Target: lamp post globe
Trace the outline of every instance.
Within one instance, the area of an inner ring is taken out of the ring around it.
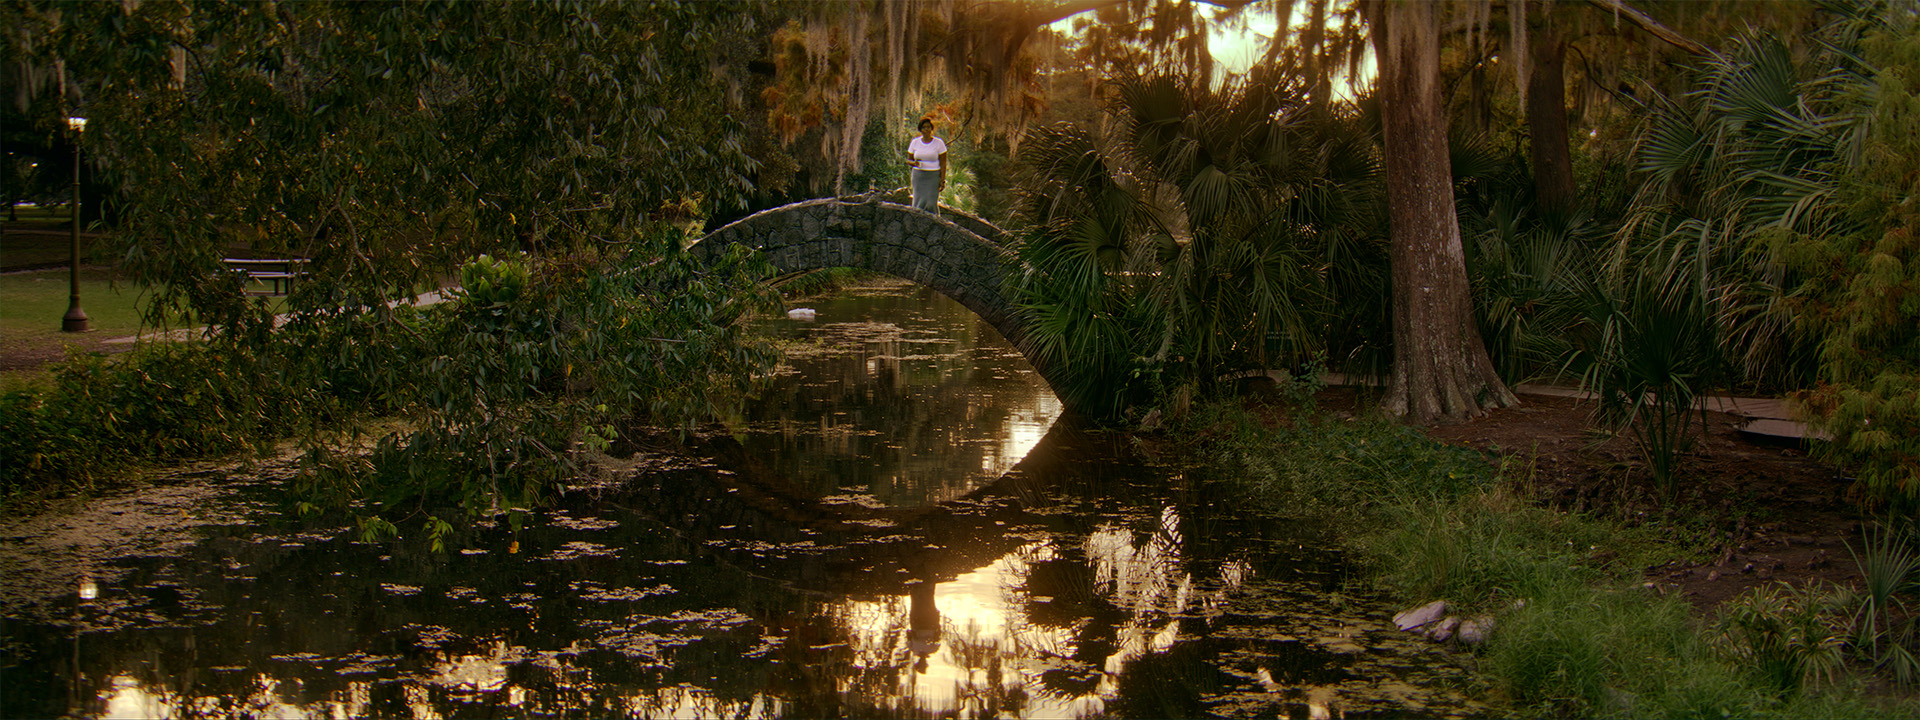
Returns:
[[[82,117],[67,117],[67,124],[74,134],[74,145],[70,248],[70,288],[69,307],[62,319],[62,331],[67,332],[84,332],[90,329],[88,318],[80,304],[79,289],[80,242],[79,237],[81,218],[80,174],[81,160],[80,137],[87,120]]]

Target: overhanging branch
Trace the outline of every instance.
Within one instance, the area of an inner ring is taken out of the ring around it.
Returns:
[[[1694,54],[1712,57],[1718,55],[1715,50],[1684,35],[1653,18],[1642,11],[1627,5],[1623,0],[1587,0],[1591,5],[1612,12],[1617,16],[1626,18],[1645,31],[1668,43]]]

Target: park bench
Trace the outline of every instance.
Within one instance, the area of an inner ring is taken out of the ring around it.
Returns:
[[[307,274],[306,265],[308,261],[303,258],[269,258],[265,259],[245,258],[225,258],[221,261],[231,272],[244,273],[248,286],[244,293],[251,295],[284,295],[292,291],[295,280]],[[256,290],[251,287],[257,283],[269,283],[272,291]]]

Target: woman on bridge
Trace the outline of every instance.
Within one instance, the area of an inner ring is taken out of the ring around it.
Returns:
[[[907,149],[911,174],[912,206],[929,212],[938,213],[938,196],[944,188],[947,169],[947,147],[945,141],[934,135],[935,124],[931,117],[922,117],[917,126],[920,136],[911,140]]]

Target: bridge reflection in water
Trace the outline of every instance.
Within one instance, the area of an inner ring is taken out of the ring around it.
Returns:
[[[1243,503],[1200,471],[1144,462],[1125,439],[1057,423],[1028,445],[1060,410],[1016,370],[976,360],[1008,354],[968,332],[926,336],[910,311],[891,331],[832,327],[839,310],[822,303],[820,326],[793,330],[790,356],[803,365],[809,336],[859,331],[866,339],[817,353],[830,369],[804,368],[742,434],[702,440],[697,461],[637,452],[626,480],[575,492],[517,524],[504,518],[461,530],[437,556],[416,540],[367,544],[335,527],[284,533],[251,525],[206,528],[190,547],[119,561],[87,600],[68,596],[8,609],[5,716],[90,715],[128,717],[256,716],[1033,717],[1246,715],[1324,717],[1345,712],[1461,714],[1457,672],[1433,649],[1387,630],[1387,609],[1350,593],[1339,557],[1320,548],[1315,528],[1242,514]],[[877,295],[921,302],[897,287]]]
[[[1024,457],[1064,410],[1058,400],[1033,373],[1020,353],[1003,341],[988,323],[929,289],[899,281],[872,281],[833,296],[806,301],[818,313],[814,322],[771,321],[787,357],[781,381],[747,412],[752,422],[740,439],[745,452],[728,460],[730,467],[748,466],[762,476],[780,476],[807,493],[853,502],[902,507],[940,502],[957,497],[1001,476]]]

